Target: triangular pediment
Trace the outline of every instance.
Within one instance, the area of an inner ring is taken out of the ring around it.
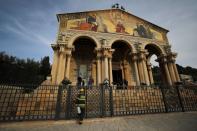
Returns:
[[[165,29],[145,20],[120,9],[110,9],[106,10],[101,10],[82,12],[59,14],[57,15],[60,22],[60,28],[63,28],[64,30],[68,29],[85,30],[98,32],[113,33],[118,33],[140,37],[152,39],[155,39],[163,41],[164,40],[163,36],[165,36],[168,31],[168,30]]]

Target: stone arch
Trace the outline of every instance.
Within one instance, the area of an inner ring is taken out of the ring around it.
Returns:
[[[114,38],[116,39],[112,39],[109,43],[109,45],[111,48],[114,43],[119,41],[128,45],[130,48],[132,52],[136,52],[136,50],[133,43],[132,43],[125,39],[119,38]]]
[[[146,43],[148,44],[144,44],[142,49],[144,49],[148,51],[147,62],[148,73],[150,84],[163,84],[167,83],[167,76],[165,74],[165,69],[163,63],[158,59],[165,55],[165,53],[161,46],[157,44],[153,43]],[[154,67],[154,71],[151,66],[153,61],[151,63],[151,58],[153,58],[153,55],[156,55],[156,62],[159,64]]]
[[[100,48],[101,46],[99,40],[97,39],[93,36],[91,36],[87,34],[76,34],[78,35],[73,35],[75,36],[71,37],[68,43],[68,46],[73,46],[74,43],[77,39],[82,38],[87,38],[91,40],[95,43],[97,48]]]
[[[132,69],[133,65],[132,60],[132,53],[135,53],[136,51],[133,44],[132,44],[127,40],[118,38],[110,41],[109,46],[111,46],[112,50],[113,48],[114,50],[112,57],[112,69],[113,83],[118,85],[122,85],[126,84],[127,85],[134,86],[135,84],[133,77],[134,71]]]
[[[151,46],[156,50],[156,54],[159,58],[160,55],[165,55],[165,52],[160,45],[153,43],[145,43],[147,44],[143,44],[142,47],[143,50],[146,49],[147,46]]]
[[[88,85],[88,81],[91,77],[92,78],[95,80],[96,80],[96,66],[95,62],[96,58],[96,54],[95,50],[98,45],[97,44],[93,38],[85,35],[78,35],[72,38],[72,42],[68,43],[71,44],[68,46],[73,46],[74,48],[73,52],[72,50],[71,60],[70,73],[71,75],[70,80],[71,80],[73,85],[76,85],[78,81],[78,78],[81,77],[86,85]]]

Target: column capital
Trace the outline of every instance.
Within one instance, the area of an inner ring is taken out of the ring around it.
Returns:
[[[100,52],[102,58],[103,57],[106,58],[104,57],[111,58],[112,58],[112,55],[115,50],[110,48],[102,48]]]
[[[101,57],[100,56],[96,56],[96,59],[99,60],[100,60]]]
[[[102,49],[103,48],[95,48],[95,52],[100,52]]]
[[[112,59],[112,56],[115,50],[116,49],[112,49],[108,50],[108,58],[111,59]]]
[[[58,51],[60,49],[58,44],[51,44],[51,46],[54,51]]]
[[[60,53],[71,54],[71,53],[74,49],[74,46],[70,46],[63,44],[58,44],[59,50]]]
[[[105,46],[100,49],[104,50],[110,50],[112,48],[109,46]]]
[[[166,55],[168,56],[175,57],[176,58],[177,57],[177,53],[175,52],[171,52]]]
[[[167,59],[169,63],[175,63],[177,55],[177,53],[173,52],[171,52],[167,54]]]
[[[137,61],[138,59],[138,54],[136,53],[132,53],[131,56],[133,61]]]
[[[95,48],[94,52],[95,52],[97,56],[96,57],[100,59],[100,58],[102,55],[102,49],[100,48]]]
[[[147,50],[144,49],[143,51],[142,49],[136,53],[138,57],[138,60],[146,60],[146,56],[149,54]]]
[[[144,52],[141,52],[138,54],[139,60],[145,60],[146,58],[146,56]]]
[[[64,50],[61,48],[60,47],[59,53],[62,54],[66,54]]]
[[[159,62],[160,63],[167,63],[167,59],[166,55],[160,55],[155,61]]]
[[[69,52],[70,53],[67,52],[65,53],[67,57],[71,57],[73,55]]]
[[[128,64],[123,62],[122,64],[123,68],[123,69],[127,69]]]
[[[138,51],[138,53],[145,54],[147,54],[148,56],[148,51],[146,49],[142,49]]]

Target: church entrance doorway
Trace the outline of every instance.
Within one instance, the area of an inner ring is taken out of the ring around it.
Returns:
[[[122,77],[122,70],[120,69],[118,70],[112,70],[113,76],[113,83],[116,85],[121,85],[122,83],[123,78]]]
[[[123,41],[115,41],[112,45],[112,49],[114,49],[114,51],[112,57],[112,70],[113,82],[115,85],[119,85],[123,86],[123,81],[127,81],[128,86],[129,85],[132,85],[133,81],[132,76],[131,54],[131,49],[128,43],[127,43]]]

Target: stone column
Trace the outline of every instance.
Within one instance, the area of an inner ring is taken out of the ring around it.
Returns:
[[[128,75],[127,64],[124,64],[123,68],[124,72],[124,77],[128,82]]]
[[[160,67],[162,81],[164,85],[170,85],[167,79],[167,76],[164,64],[165,63],[159,62],[159,69]],[[169,73],[169,72],[168,71],[168,73]],[[171,81],[171,78],[170,79]]]
[[[148,73],[150,81],[150,84],[154,84],[154,81],[152,72],[151,63],[148,63],[147,65]]]
[[[56,83],[57,79],[58,68],[59,60],[59,47],[58,49],[57,45],[52,45],[53,51],[54,49],[54,54],[52,68],[51,72],[52,80],[52,84],[58,84]]]
[[[122,76],[122,80],[125,78],[124,73],[122,61],[119,63],[120,67]]]
[[[58,84],[63,80],[65,71],[65,64],[66,60],[65,53],[64,51],[61,51],[60,54],[59,64],[58,69],[57,80],[57,84]]]
[[[138,69],[137,64],[137,56],[133,55],[132,61],[133,61],[135,73],[136,75],[136,86],[140,86],[140,82]]]
[[[104,65],[105,73],[104,77],[106,77],[103,79],[109,79],[108,70],[108,57],[106,56],[104,56]]]
[[[143,82],[144,82],[148,85],[150,85],[148,74],[147,70],[146,61],[146,52],[142,51],[140,54],[141,63],[141,67],[143,74],[142,72],[143,76]]]
[[[126,79],[126,73],[125,68],[126,70],[124,61],[121,62],[122,75],[123,79]]]
[[[173,83],[176,82],[176,79],[173,67],[171,60],[170,62],[169,60],[168,65],[169,71],[171,78],[171,79]]]
[[[146,59],[145,59],[142,61],[143,65],[144,73],[145,81],[147,85],[150,85],[150,81],[149,80],[147,67],[146,63]]]
[[[173,68],[175,72],[176,79],[179,83],[180,82],[180,78],[179,75],[176,64],[174,62],[173,64]]]
[[[102,55],[101,60],[101,84],[104,80],[105,78],[105,68],[104,61],[104,57]]]
[[[172,80],[170,74],[169,68],[168,67],[167,60],[165,55],[161,55],[161,57],[160,55],[156,61],[159,62],[160,68],[162,68],[162,66],[165,73],[165,80],[167,80],[167,84],[171,86],[172,84]],[[164,75],[162,74],[161,74],[162,76]]]
[[[175,59],[177,55],[177,53],[171,52],[167,54],[168,61],[168,65],[171,77],[173,83],[174,82],[180,81],[179,75],[175,64]]]
[[[165,73],[166,71],[166,77],[169,85],[172,85],[172,83],[169,71],[167,65],[167,63],[164,63]]]
[[[101,49],[102,63],[102,83],[103,81],[103,80],[108,79],[109,81],[109,64],[108,60],[110,52],[109,53],[110,49],[111,48],[103,48]]]
[[[144,75],[142,65],[142,57],[140,53],[138,55],[138,59],[137,63],[139,75],[140,81],[140,86],[141,84],[141,83],[145,83],[144,79]]]
[[[113,58],[109,57],[109,80],[111,85],[113,81],[112,66],[112,59]]]
[[[160,65],[163,65],[164,68],[166,78],[168,85],[170,85],[171,86],[172,85],[172,79],[171,79],[170,73],[168,68],[168,64],[167,64],[166,56],[163,55],[158,58],[156,61],[159,62]],[[160,67],[161,67],[161,66]]]
[[[70,68],[70,63],[71,57],[71,53],[67,53],[66,55],[67,59],[66,66],[66,71],[65,75],[69,80]]]
[[[108,65],[109,69],[109,81],[111,85],[113,81],[112,67],[112,55],[115,50],[113,49],[109,49],[108,54],[108,59],[109,67]]]
[[[137,64],[139,74],[140,82],[140,84],[145,82],[144,79],[144,74],[143,74],[141,60],[139,58]]]
[[[98,86],[101,82],[101,64],[100,57],[97,57],[97,84]]]

